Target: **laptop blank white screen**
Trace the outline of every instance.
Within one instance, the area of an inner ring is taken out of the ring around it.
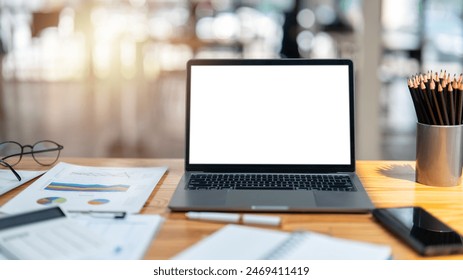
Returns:
[[[191,65],[189,164],[258,164],[343,165],[350,164],[351,157],[350,152],[349,89],[349,74],[347,65]]]

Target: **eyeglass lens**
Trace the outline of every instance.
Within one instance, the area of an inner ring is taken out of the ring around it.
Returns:
[[[56,162],[59,156],[60,152],[59,146],[55,143],[50,141],[40,141],[42,142],[38,142],[33,146],[32,151],[32,155],[37,162],[42,165],[50,165]]]
[[[17,164],[21,159],[22,148],[21,147],[18,143],[12,142],[5,142],[0,144],[0,158],[11,166],[13,166]]]
[[[28,150],[29,145],[24,146],[24,150],[22,150],[22,146],[18,143],[11,141],[0,143],[0,158],[11,166],[16,165],[20,161],[23,154],[31,154],[36,162],[42,165],[51,165],[55,163],[59,157],[60,151],[63,147],[56,143],[48,140],[44,140],[36,143],[32,147],[31,151]]]

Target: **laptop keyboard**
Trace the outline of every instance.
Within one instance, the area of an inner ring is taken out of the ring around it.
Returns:
[[[351,181],[349,175],[333,175],[311,174],[223,174],[209,174],[192,174],[187,188],[195,190],[214,189],[226,189],[249,190],[261,189],[276,190],[307,190],[330,191],[346,191],[351,192],[356,190]]]

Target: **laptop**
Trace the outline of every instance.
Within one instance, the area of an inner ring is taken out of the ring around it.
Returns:
[[[186,137],[185,172],[170,201],[169,208],[174,211],[235,211],[278,212],[367,212],[374,208],[372,203],[355,172],[354,125],[354,104],[353,63],[349,60],[263,59],[195,59],[187,62]]]

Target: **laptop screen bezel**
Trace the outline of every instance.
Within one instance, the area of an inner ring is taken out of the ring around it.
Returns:
[[[185,139],[186,143],[185,150],[185,171],[192,171],[215,172],[243,172],[296,173],[314,173],[355,172],[355,155],[354,102],[354,78],[353,61],[346,59],[192,59],[187,62],[186,104],[186,124]],[[302,165],[298,164],[291,165],[269,164],[194,164],[190,163],[190,116],[191,94],[191,72],[192,66],[200,66],[204,66],[213,65],[211,66],[230,65],[335,65],[348,66],[349,78],[349,112],[350,134],[350,164],[322,164],[318,165],[310,164],[306,164]]]

